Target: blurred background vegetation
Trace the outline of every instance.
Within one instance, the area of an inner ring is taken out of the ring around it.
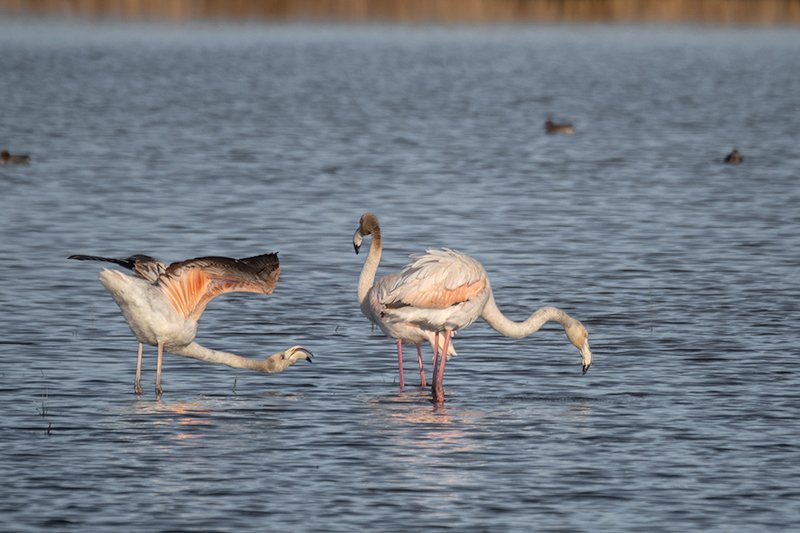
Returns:
[[[209,20],[294,20],[319,21],[429,23],[502,23],[525,22],[543,23],[634,22],[657,23],[689,23],[727,25],[792,25],[800,23],[800,0],[0,0],[0,14],[5,16],[26,15],[129,18],[134,19]]]

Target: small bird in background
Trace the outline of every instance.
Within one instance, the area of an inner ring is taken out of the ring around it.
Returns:
[[[12,155],[7,151],[2,151],[0,154],[0,164],[30,164],[30,157],[27,155]]]
[[[738,150],[734,149],[733,152],[728,155],[724,160],[724,162],[729,163],[737,164],[742,162],[743,158],[739,155]]]
[[[557,125],[550,121],[546,121],[546,133],[551,134],[573,134],[574,132],[572,124]]]

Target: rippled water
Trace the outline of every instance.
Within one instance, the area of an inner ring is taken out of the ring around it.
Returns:
[[[800,523],[800,379],[798,375],[800,172],[800,38],[795,30],[623,27],[407,28],[403,27],[85,24],[5,20],[0,23],[0,148],[31,155],[31,166],[0,166],[0,403],[2,407],[0,528],[12,530],[404,531],[428,527],[476,531],[584,531],[787,530]],[[499,307],[516,321],[545,304],[562,308],[586,324],[596,363],[581,377],[580,356],[558,327],[549,326],[527,339],[505,339],[481,321],[456,336],[459,356],[447,364],[445,405],[435,409],[407,357],[406,392],[398,393],[395,343],[372,330],[356,304],[356,283],[365,256],[352,253],[352,235],[365,211],[379,215],[386,245],[379,276],[400,269],[409,254],[430,247],[453,247],[480,260],[490,276]],[[161,399],[154,397],[155,348],[146,347],[141,400],[132,393],[137,342],[96,277],[101,265],[65,260],[72,253],[120,256],[143,252],[170,262],[203,255],[245,256],[279,250],[283,274],[273,295],[230,294],[213,301],[200,321],[199,343],[260,359],[299,343],[317,356],[278,375],[255,374],[166,354]],[[574,123],[573,136],[546,136],[543,125],[546,120]],[[738,167],[720,163],[734,147],[746,158]]]

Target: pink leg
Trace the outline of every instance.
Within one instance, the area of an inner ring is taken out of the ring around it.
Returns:
[[[418,342],[417,346],[419,366],[420,371],[421,387],[425,387],[426,385],[426,381],[425,377],[423,364],[421,352],[421,344],[419,343]]]
[[[434,370],[434,380],[432,386],[432,395],[433,401],[439,403],[444,401],[443,384],[442,386],[443,378],[443,374],[449,342],[452,330],[446,330],[444,343],[441,357],[438,368]]]
[[[161,371],[162,361],[163,347],[163,343],[159,342],[158,345],[158,356],[157,371],[156,388],[156,392],[159,397],[162,394],[161,381]]]
[[[403,364],[402,359],[402,343],[399,339],[397,342],[398,356],[399,363],[400,385],[401,392],[404,388]]]
[[[443,378],[444,367],[446,359],[447,351],[449,347],[450,339],[453,330],[446,330],[443,350],[440,367],[439,368],[438,381],[441,385]]]
[[[142,389],[140,385],[141,370],[142,358],[143,345],[140,341],[139,345],[138,356],[137,368],[136,372],[135,385],[134,389],[136,394],[142,394]]]
[[[434,385],[437,377],[439,363],[438,356],[438,349],[439,345],[438,344],[439,332],[437,331],[434,336],[434,362],[432,380]]]

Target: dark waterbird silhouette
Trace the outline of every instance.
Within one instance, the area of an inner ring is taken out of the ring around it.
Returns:
[[[7,151],[2,151],[0,154],[0,164],[30,164],[30,157],[27,155],[12,155]]]
[[[550,121],[546,121],[546,133],[551,134],[574,134],[573,126],[570,124],[557,125]]]
[[[738,150],[734,149],[733,152],[728,155],[724,160],[724,162],[729,163],[737,164],[742,162],[743,158],[739,155]]]

